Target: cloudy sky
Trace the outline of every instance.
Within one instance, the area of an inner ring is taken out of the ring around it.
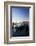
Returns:
[[[20,22],[29,20],[29,8],[27,7],[12,7],[12,22]]]

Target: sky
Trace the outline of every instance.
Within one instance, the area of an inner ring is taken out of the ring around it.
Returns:
[[[17,22],[21,22],[29,20],[29,8],[27,7],[12,7],[12,22],[15,22],[13,23]]]

